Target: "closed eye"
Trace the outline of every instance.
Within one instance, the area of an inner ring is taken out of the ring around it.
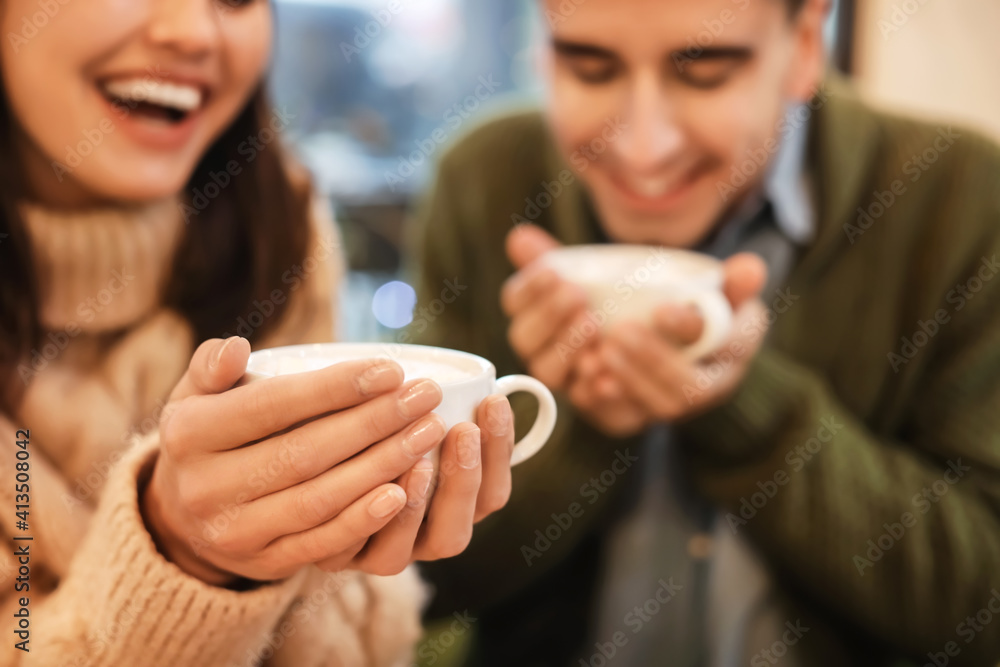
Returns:
[[[596,85],[611,81],[620,70],[620,64],[601,58],[563,58],[564,62],[570,71],[580,80],[585,83]]]
[[[553,48],[559,61],[563,65],[581,81],[588,84],[597,85],[611,81],[622,69],[620,59],[612,52],[597,46],[554,39]]]
[[[678,78],[683,82],[695,88],[704,89],[717,88],[730,79],[732,75],[753,58],[753,51],[748,48],[737,47],[731,48],[706,49],[700,53],[681,52],[675,53],[672,57],[672,66],[676,68]]]
[[[266,2],[266,0],[215,0],[218,4],[225,8],[238,9],[248,6],[257,2]]]

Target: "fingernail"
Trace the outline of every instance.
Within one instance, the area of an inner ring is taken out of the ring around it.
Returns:
[[[670,304],[664,307],[660,312],[660,325],[673,330],[684,322],[700,317],[700,311],[694,304],[687,303],[683,304]]]
[[[605,377],[595,384],[596,391],[601,398],[608,400],[613,400],[619,398],[622,394],[622,389],[620,384],[616,379],[609,377]]]
[[[226,351],[235,339],[240,338],[239,336],[232,336],[224,341],[223,343],[214,354],[210,361],[209,368],[212,370],[216,369],[219,365]]]
[[[639,335],[634,328],[626,327],[622,333],[622,341],[628,349],[635,351],[639,349],[641,345],[641,340]]]
[[[412,507],[420,506],[426,499],[432,480],[434,470],[431,462],[427,460],[423,460],[416,464],[411,473],[409,485],[407,504]]]
[[[422,415],[436,407],[442,398],[440,387],[433,380],[419,380],[404,391],[398,400],[400,414],[407,419],[413,419]]]
[[[490,430],[491,434],[502,437],[507,435],[511,420],[512,415],[506,399],[495,399],[488,407],[488,415]]]
[[[625,361],[623,355],[616,349],[610,346],[605,348],[603,354],[605,361],[613,370],[620,371],[625,368]]]
[[[406,501],[405,493],[398,487],[392,487],[381,494],[370,504],[369,511],[372,516],[380,519],[388,516],[399,509]]]
[[[675,328],[678,324],[681,318],[681,307],[673,304],[669,304],[662,307],[657,313],[659,316],[659,322],[661,326],[671,329]]]
[[[474,428],[462,433],[459,437],[457,445],[458,462],[461,467],[465,469],[473,469],[479,464],[480,458],[480,432],[478,428]]]
[[[421,421],[412,427],[404,437],[402,443],[405,450],[413,456],[420,456],[435,447],[445,437],[445,430],[441,419],[434,414],[432,417]]]
[[[402,369],[394,362],[385,361],[374,364],[366,369],[357,379],[357,384],[361,394],[367,396],[381,394],[395,387],[403,380]]]
[[[551,269],[543,269],[537,276],[535,280],[536,282],[536,287],[540,290],[546,290],[554,286],[558,280],[558,275]]]

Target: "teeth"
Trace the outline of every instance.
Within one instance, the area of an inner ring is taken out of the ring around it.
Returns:
[[[104,89],[114,97],[127,101],[142,102],[154,104],[185,112],[190,112],[200,107],[202,103],[202,91],[195,87],[182,84],[152,81],[148,78],[112,80],[106,83]]]
[[[661,196],[667,193],[671,183],[662,179],[638,179],[634,178],[629,180],[629,184],[637,193],[647,197],[656,197]]]

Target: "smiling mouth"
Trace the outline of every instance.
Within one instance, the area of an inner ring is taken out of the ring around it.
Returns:
[[[611,179],[621,194],[634,206],[641,209],[668,209],[678,204],[707,171],[706,165],[694,165],[679,177],[661,178],[638,177],[622,174],[612,174]]]
[[[173,125],[182,123],[192,114],[204,106],[206,96],[203,90],[195,86],[185,84],[152,80],[146,76],[142,78],[120,78],[108,80],[99,83],[100,92],[111,104],[123,106],[138,117]]]

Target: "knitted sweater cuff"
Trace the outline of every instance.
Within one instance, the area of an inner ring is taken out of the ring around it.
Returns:
[[[702,468],[729,468],[759,461],[768,456],[778,440],[778,436],[808,399],[806,388],[802,385],[801,369],[774,350],[763,348],[750,363],[743,381],[726,402],[676,426],[689,456]]]

